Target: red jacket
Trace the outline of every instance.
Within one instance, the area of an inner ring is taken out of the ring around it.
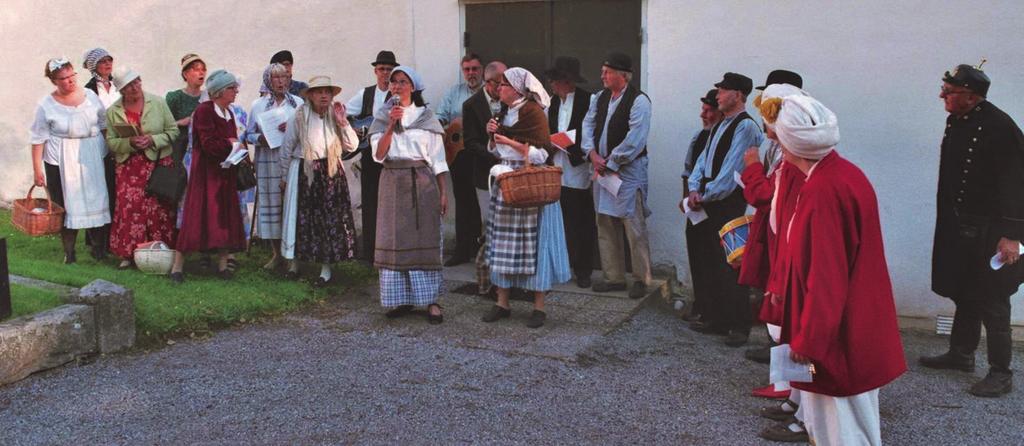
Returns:
[[[833,151],[814,166],[801,190],[788,236],[786,251],[781,253],[785,270],[785,303],[782,342],[790,344],[793,351],[809,358],[817,370],[812,383],[792,383],[793,387],[810,392],[840,397],[855,395],[881,387],[901,375],[907,369],[898,327],[892,288],[885,258],[877,201],[873,188],[861,170]]]

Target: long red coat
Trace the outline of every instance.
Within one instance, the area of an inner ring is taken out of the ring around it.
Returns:
[[[854,395],[878,388],[892,381],[907,370],[898,326],[892,288],[885,258],[876,196],[871,185],[861,170],[832,151],[815,166],[802,188],[789,232],[784,264],[786,269],[785,316],[781,341],[790,344],[793,351],[809,358],[816,367],[813,383],[791,383],[793,387],[810,392],[840,397]]]
[[[226,120],[217,115],[212,100],[198,105],[192,116],[193,152],[184,207],[183,219],[177,242],[176,249],[183,253],[221,249],[239,251],[245,248],[245,237],[237,190],[237,168],[233,166],[224,170],[220,165],[230,153],[232,148],[229,139],[238,137],[234,118]]]

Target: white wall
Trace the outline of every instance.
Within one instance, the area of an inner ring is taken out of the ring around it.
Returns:
[[[787,68],[803,75],[806,89],[830,107],[839,117],[841,133],[840,153],[860,166],[871,180],[878,194],[889,266],[901,316],[932,316],[938,313],[951,314],[952,304],[930,292],[930,266],[939,147],[946,115],[938,96],[942,73],[960,63],[976,64],[984,55],[989,61],[984,68],[993,81],[989,99],[1024,124],[1024,46],[1024,9],[1015,1],[982,1],[970,3],[915,1],[861,1],[691,2],[648,0],[647,91],[653,99],[653,128],[649,143],[651,162],[652,249],[656,261],[676,264],[684,281],[689,282],[680,214],[676,207],[680,195],[679,174],[688,141],[699,128],[699,99],[726,70],[746,74],[759,86],[771,69]],[[1015,297],[1014,322],[1024,322],[1024,305]]]

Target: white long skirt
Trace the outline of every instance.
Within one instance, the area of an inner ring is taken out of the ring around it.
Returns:
[[[881,446],[880,421],[878,399],[878,388],[861,394],[848,397],[836,397],[803,391],[801,395],[800,410],[804,418],[804,423],[812,443],[818,446],[859,446],[864,445]]]
[[[111,222],[108,195],[103,158],[107,153],[106,145],[101,135],[84,138],[63,138],[51,137],[47,143],[57,145],[65,212],[65,227],[72,229],[82,229],[102,226]]]

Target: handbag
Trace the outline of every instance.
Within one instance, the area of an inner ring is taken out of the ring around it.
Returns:
[[[257,185],[257,180],[254,167],[251,161],[247,159],[237,164],[237,174],[236,185],[238,191],[245,191],[251,189]]]
[[[159,165],[159,159],[154,160],[154,168],[151,173],[145,189],[145,193],[167,203],[177,204],[184,195],[187,184],[187,173],[181,160],[181,152],[180,148],[187,139],[180,137],[172,144],[171,165]]]

